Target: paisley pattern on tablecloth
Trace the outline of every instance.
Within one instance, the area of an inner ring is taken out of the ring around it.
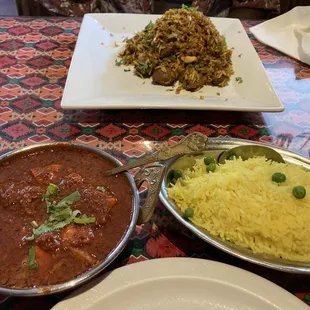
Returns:
[[[163,140],[173,144],[189,133],[197,131],[209,136],[223,138],[232,137],[259,141],[283,147],[306,156],[310,156],[310,67],[300,63],[256,41],[250,33],[249,35],[266,69],[268,75],[278,94],[285,106],[285,111],[281,113],[252,113],[204,111],[154,111],[150,110],[116,111],[64,111],[60,109],[60,102],[77,37],[81,20],[64,18],[35,18],[20,17],[16,18],[0,18],[0,154],[29,145],[45,142],[58,141],[68,141],[86,144],[97,147],[113,155],[123,163],[133,161],[154,150],[158,149]],[[178,223],[159,202],[150,223],[136,228],[136,232],[122,254],[110,268],[153,258],[176,256],[187,256],[218,260],[242,267],[262,275],[293,292],[304,301],[309,303],[310,295],[303,292],[310,292],[310,282],[306,277],[283,274],[246,263],[225,254],[195,237]],[[258,22],[242,22],[247,30]],[[141,195],[145,196],[145,190],[141,189]]]

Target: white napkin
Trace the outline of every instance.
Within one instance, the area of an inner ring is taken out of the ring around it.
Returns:
[[[276,49],[284,53],[309,65],[310,65],[310,6],[304,6],[300,7],[296,7],[290,11],[282,15],[250,28],[250,30],[259,41]]]

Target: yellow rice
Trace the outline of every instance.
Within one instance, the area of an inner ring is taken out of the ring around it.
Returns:
[[[175,185],[167,189],[169,196],[183,212],[189,207],[194,210],[192,222],[208,230],[211,234],[219,236],[223,239],[244,247],[249,248],[255,253],[269,254],[289,260],[304,261],[310,262],[310,173],[300,166],[267,161],[263,156],[243,161],[239,159],[228,161],[223,165],[217,166],[215,173],[206,173],[206,168],[203,159],[198,159],[192,170],[183,171],[184,179],[178,179]],[[304,186],[307,192],[305,198],[299,200],[293,196],[292,189],[298,185]],[[286,182],[279,184],[272,181],[272,175],[276,172],[283,172],[286,176]]]

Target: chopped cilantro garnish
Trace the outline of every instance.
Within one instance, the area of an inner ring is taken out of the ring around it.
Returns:
[[[32,230],[34,235],[23,238],[28,241],[31,241],[38,237],[42,234],[48,232],[57,231],[68,225],[72,223],[83,224],[92,223],[96,221],[95,217],[89,218],[87,216],[81,217],[81,221],[77,220],[76,222],[75,219],[82,213],[78,210],[72,210],[70,206],[75,202],[79,201],[81,196],[79,192],[75,191],[69,195],[64,198],[58,203],[54,202],[53,203],[49,202],[47,198],[45,198],[48,213],[50,214],[48,219],[44,223],[39,226],[34,220],[32,223],[33,228]]]
[[[130,72],[131,71],[129,67],[128,69],[124,69],[124,72]]]
[[[76,191],[67,196],[57,203],[55,202],[51,203],[49,200],[50,196],[56,194],[59,189],[57,185],[53,184],[49,184],[45,194],[42,197],[44,202],[45,200],[47,207],[47,212],[50,214],[48,219],[44,223],[39,226],[36,221],[31,221],[33,235],[26,237],[22,238],[27,241],[32,241],[39,237],[41,234],[49,232],[57,231],[72,223],[80,224],[84,224],[84,225],[96,222],[96,217],[89,217],[85,214],[81,216],[81,212],[78,210],[72,210],[70,206],[75,202],[80,200],[81,197],[79,192]],[[32,246],[29,251],[27,262],[27,267],[30,269],[35,269],[39,267],[39,264],[36,262],[35,257],[36,255],[35,246]],[[104,192],[105,188],[100,186],[96,188]]]
[[[76,217],[78,215],[82,213],[78,210],[72,211],[70,207],[69,209],[69,216],[63,220],[62,221],[58,221],[52,218],[51,219],[52,215],[41,225],[36,229],[33,229],[33,233],[34,237],[35,238],[39,237],[42,234],[48,232],[57,231],[72,223]]]
[[[105,192],[106,188],[105,190],[105,187],[101,186],[97,186],[96,189],[102,192]]]
[[[88,217],[85,215],[80,216],[82,217],[77,217],[74,219],[74,223],[79,224],[87,224],[96,222],[96,218],[94,217]]]
[[[115,61],[115,65],[118,66],[122,66],[120,65],[124,64],[124,60],[123,59],[119,60],[116,59]]]
[[[35,260],[35,255],[36,255],[35,251],[35,247],[33,245],[29,250],[28,258],[27,263],[27,267],[30,269],[35,269],[39,267],[39,265]]]
[[[57,193],[58,189],[58,186],[52,183],[50,183],[47,188],[46,193],[42,195],[42,199],[45,200],[49,198],[53,195]]]
[[[137,66],[138,66],[140,70],[145,71],[148,69],[148,65],[140,61],[139,60]]]
[[[184,9],[190,11],[198,11],[198,7],[189,7],[183,4],[182,5],[182,9]]]
[[[68,207],[69,206],[74,202],[79,201],[80,199],[80,193],[77,191],[75,191],[61,200],[57,205],[51,205],[53,206],[55,211],[61,210]]]
[[[227,47],[227,44],[226,39],[224,36],[223,39],[218,45],[219,50],[221,50]]]
[[[148,25],[145,27],[145,31],[149,31],[153,28],[153,24],[151,20]]]
[[[138,61],[135,67],[135,73],[142,78],[150,76],[152,71],[152,64],[147,64],[141,61]]]
[[[72,211],[71,210],[69,207],[67,207],[63,209],[58,211],[54,211],[49,217],[49,221],[62,221],[66,219],[70,216]]]
[[[241,83],[243,83],[243,81],[242,77],[236,77],[235,80],[237,82],[240,84]]]

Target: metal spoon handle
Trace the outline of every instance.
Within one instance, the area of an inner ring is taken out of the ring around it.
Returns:
[[[205,150],[208,138],[208,137],[198,132],[195,132],[190,134],[184,138],[179,142],[172,146],[165,145],[161,149],[134,162],[105,171],[103,174],[107,176],[122,172],[137,167],[154,162],[163,161],[167,160],[175,156],[180,155],[184,155],[195,152],[199,152]]]

